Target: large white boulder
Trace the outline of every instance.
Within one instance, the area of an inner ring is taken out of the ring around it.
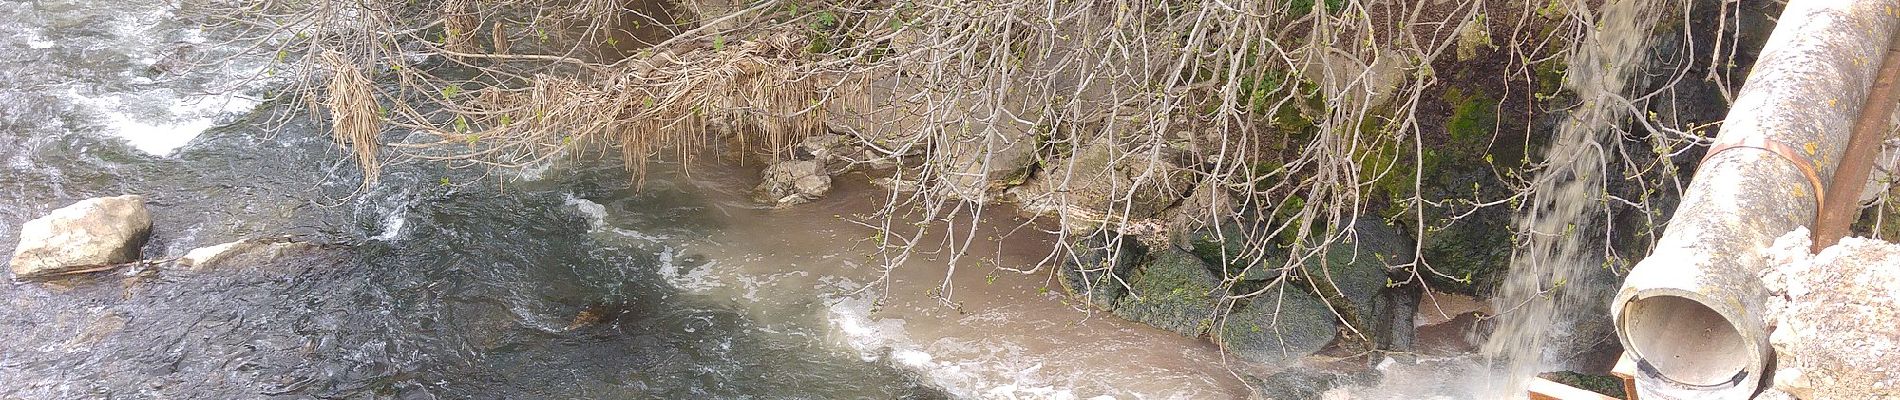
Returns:
[[[10,262],[10,268],[16,281],[99,270],[115,265],[138,260],[140,249],[150,233],[151,219],[142,196],[128,195],[115,197],[93,198],[56,210],[45,216],[22,224],[19,240]]]

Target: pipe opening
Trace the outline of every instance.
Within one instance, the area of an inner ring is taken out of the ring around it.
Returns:
[[[1736,381],[1745,373],[1750,361],[1747,342],[1732,323],[1719,313],[1699,302],[1684,297],[1663,295],[1631,300],[1625,305],[1623,327],[1631,349],[1638,359],[1651,365],[1660,377],[1685,385],[1707,387],[1722,386]]]

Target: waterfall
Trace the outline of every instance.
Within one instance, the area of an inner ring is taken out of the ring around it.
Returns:
[[[1499,377],[1490,381],[1504,384],[1489,389],[1497,398],[1521,396],[1523,385],[1536,373],[1562,367],[1576,341],[1608,338],[1608,304],[1618,284],[1604,263],[1606,192],[1607,179],[1605,167],[1616,156],[1604,146],[1631,109],[1623,99],[1628,81],[1644,67],[1651,32],[1663,14],[1659,0],[1610,0],[1597,10],[1595,30],[1590,28],[1571,56],[1564,86],[1576,94],[1580,104],[1557,126],[1542,168],[1530,183],[1530,190],[1515,218],[1514,252],[1509,271],[1493,299],[1498,314],[1496,328],[1480,350]]]

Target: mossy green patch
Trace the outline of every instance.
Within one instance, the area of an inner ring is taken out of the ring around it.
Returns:
[[[1623,383],[1621,379],[1613,376],[1588,374],[1565,371],[1543,373],[1539,377],[1555,382],[1620,399],[1625,398]]]
[[[1303,16],[1313,11],[1316,4],[1314,0],[1288,0],[1285,4],[1289,17],[1296,17]],[[1323,3],[1328,13],[1336,13],[1344,9],[1346,2],[1345,0],[1323,0]]]
[[[1534,96],[1537,100],[1546,102],[1558,98],[1564,91],[1563,84],[1568,66],[1565,62],[1558,60],[1549,60],[1536,63],[1532,66],[1536,85],[1538,89]]]
[[[1497,108],[1497,100],[1479,91],[1468,92],[1458,88],[1452,88],[1445,91],[1444,100],[1452,109],[1452,113],[1446,121],[1445,128],[1451,141],[1446,148],[1468,150],[1459,152],[1461,156],[1477,157],[1483,155],[1496,131],[1498,121]],[[1472,161],[1472,158],[1464,158],[1463,161]]]
[[[1206,333],[1215,315],[1220,294],[1220,280],[1211,274],[1201,259],[1192,254],[1169,247],[1154,255],[1135,271],[1128,281],[1131,292],[1119,299],[1113,312],[1121,317],[1197,338]]]

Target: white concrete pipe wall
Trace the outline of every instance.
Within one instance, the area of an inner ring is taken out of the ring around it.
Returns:
[[[1791,0],[1730,111],[1710,156],[1701,164],[1655,251],[1633,269],[1612,304],[1619,340],[1638,365],[1637,382],[1643,399],[1748,399],[1758,391],[1772,359],[1761,308],[1765,298],[1757,275],[1769,263],[1762,251],[1779,235],[1815,222],[1822,182],[1830,182],[1883,56],[1900,21],[1900,0]]]

